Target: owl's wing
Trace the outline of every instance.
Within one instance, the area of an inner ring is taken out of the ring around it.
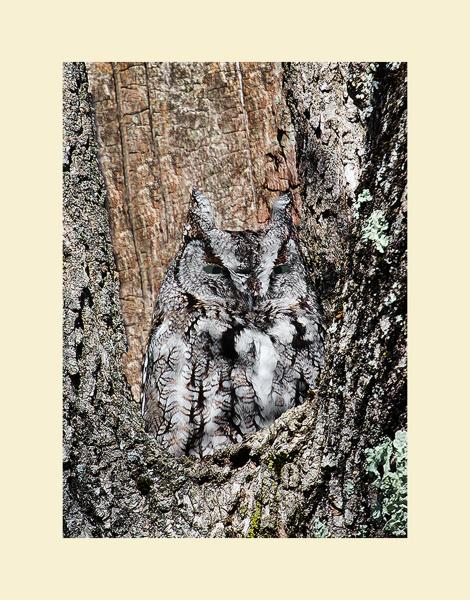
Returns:
[[[162,323],[163,323],[163,313],[157,307],[153,316],[152,323],[144,355],[144,359],[142,368],[141,389],[141,413],[143,417],[146,412],[148,405],[147,396],[148,398],[148,387],[149,363],[152,359],[152,353],[150,349],[152,339],[156,336],[159,340],[159,335]]]
[[[177,424],[178,418],[182,422],[182,405],[184,401],[187,374],[185,368],[186,345],[184,331],[184,327],[180,327],[181,317],[170,313],[165,316],[161,313],[157,312],[154,318],[144,359],[142,377],[142,414],[148,432],[156,436],[157,440],[164,445],[182,445],[185,437],[184,432],[184,423]],[[179,434],[179,440],[172,438]]]
[[[156,437],[158,442],[175,454],[194,454],[202,456],[228,441],[236,441],[240,437],[228,418],[232,408],[232,398],[229,384],[229,364],[220,357],[214,357],[220,332],[214,328],[214,320],[204,315],[202,310],[193,307],[189,310],[184,309],[167,314],[155,323],[150,336],[143,367],[142,412],[147,431]]]
[[[268,424],[289,408],[301,404],[305,400],[308,390],[314,387],[322,363],[324,330],[321,315],[318,310],[313,294],[312,296],[304,299],[276,318],[268,332],[273,342],[278,358],[274,373],[270,405],[264,411],[264,416]]]

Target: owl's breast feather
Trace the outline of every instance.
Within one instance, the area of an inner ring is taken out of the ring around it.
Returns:
[[[246,363],[251,361],[251,382],[259,401],[260,406],[264,408],[267,407],[273,384],[274,374],[279,358],[279,356],[269,336],[255,329],[247,328],[241,332],[237,338],[235,348],[242,361]]]

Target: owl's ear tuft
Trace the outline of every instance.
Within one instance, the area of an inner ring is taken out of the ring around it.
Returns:
[[[187,224],[185,228],[185,235],[191,238],[196,238],[203,237],[206,235],[216,227],[211,203],[209,199],[197,189],[194,186],[191,191],[191,197],[189,210],[187,220]]]
[[[273,225],[285,225],[289,228],[292,224],[292,196],[289,192],[275,199],[272,203],[270,222]]]
[[[193,203],[202,203],[206,202],[210,203],[209,201],[200,190],[193,186],[191,190],[191,199]]]

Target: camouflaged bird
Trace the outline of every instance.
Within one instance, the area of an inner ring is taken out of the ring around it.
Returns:
[[[291,215],[291,197],[285,194],[273,202],[270,219],[263,230],[232,231],[219,229],[216,225],[210,200],[194,189],[181,247],[164,277],[155,307],[153,321],[144,360],[142,378],[142,413],[148,432],[156,437],[159,443],[175,455],[194,455],[202,457],[229,444],[241,441],[245,436],[269,425],[286,410],[303,402],[309,389],[314,386],[323,358],[324,327],[317,297],[303,260]]]

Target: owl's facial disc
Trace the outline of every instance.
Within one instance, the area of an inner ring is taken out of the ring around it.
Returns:
[[[185,271],[185,276],[179,279],[185,282],[185,288],[201,300],[235,302],[246,306],[250,311],[265,298],[282,297],[284,287],[288,284],[289,290],[296,290],[294,283],[302,267],[299,262],[296,242],[292,238],[293,231],[291,214],[292,198],[288,195],[281,196],[273,202],[270,220],[264,229],[256,231],[232,231],[220,229],[216,226],[211,202],[197,190],[193,190],[185,235],[187,243],[179,269]]]

